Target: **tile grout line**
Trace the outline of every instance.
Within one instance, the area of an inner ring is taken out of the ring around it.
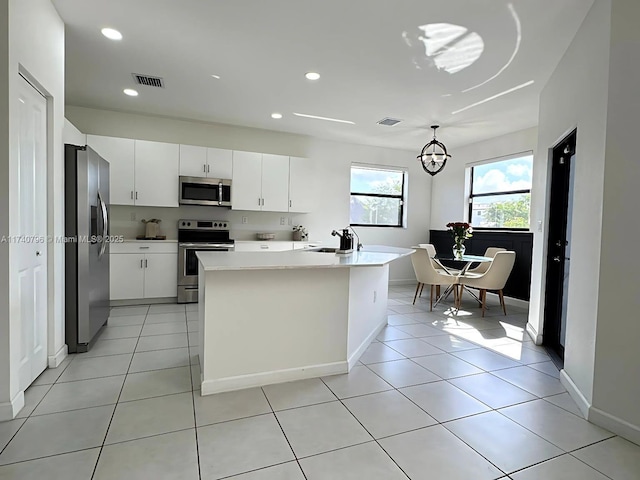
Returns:
[[[302,473],[305,480],[307,480],[306,474],[302,468],[297,455],[294,450],[289,439],[288,438],[272,405],[262,386],[259,388],[268,404],[271,411],[271,413],[275,419],[284,437],[299,468]]]
[[[198,476],[199,480],[203,479],[202,478],[202,474],[200,460],[200,452],[198,438],[198,429],[196,412],[195,397],[196,394],[194,388],[193,370],[191,362],[191,356],[189,339],[187,333],[187,353],[189,360],[189,372],[191,384],[191,393],[193,413],[194,425],[195,438],[196,456],[198,471]],[[185,307],[185,322],[188,324],[188,319]]]
[[[91,477],[91,480],[93,480],[97,471],[97,468],[103,451],[105,447],[106,440],[112,423],[115,416],[116,411],[125,386],[128,375],[129,370],[131,366],[140,337],[139,335],[134,348],[134,353],[131,357],[127,370],[124,377],[123,382],[110,419],[106,430],[104,436],[94,467]],[[146,315],[148,315],[149,307],[147,305],[147,311],[145,315],[145,323],[146,321]],[[144,326],[144,322],[140,330],[141,331]]]

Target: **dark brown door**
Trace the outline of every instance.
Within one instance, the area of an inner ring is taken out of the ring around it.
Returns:
[[[544,344],[557,364],[562,364],[564,357],[564,348],[566,329],[566,320],[567,306],[566,297],[570,268],[571,231],[573,190],[573,178],[572,171],[575,160],[576,140],[577,132],[574,131],[554,148],[552,156],[550,202],[548,229],[548,246],[543,335]]]

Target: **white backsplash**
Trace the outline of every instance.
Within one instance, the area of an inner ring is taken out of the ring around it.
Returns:
[[[271,212],[234,211],[226,208],[199,206],[182,206],[178,208],[148,207],[114,205],[110,207],[111,219],[111,235],[122,235],[128,239],[134,238],[139,235],[144,235],[145,227],[141,220],[155,218],[161,219],[159,235],[164,235],[169,239],[177,239],[177,227],[179,219],[212,220],[227,220],[230,224],[230,237],[236,240],[257,240],[256,233],[276,233],[275,240],[292,240],[293,230],[293,225],[304,224],[306,214],[298,214]],[[247,224],[242,223],[243,216],[247,218]],[[283,217],[285,225],[280,225]],[[311,239],[313,239],[313,232],[311,232]]]

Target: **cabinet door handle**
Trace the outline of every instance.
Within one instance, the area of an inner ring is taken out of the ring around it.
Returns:
[[[259,207],[261,204],[261,200],[259,197],[258,202]]]
[[[140,268],[143,268],[143,259],[141,259],[140,262]]]
[[[149,267],[148,266],[148,261],[149,260],[145,259],[145,268]]]
[[[210,165],[207,165],[207,173],[210,173]]]
[[[131,191],[131,199],[134,199],[134,191]]]
[[[136,190],[135,194],[135,198],[137,201],[138,197],[138,193]]]
[[[293,201],[289,200],[289,205],[290,209],[292,206],[292,202]]]
[[[203,164],[203,173],[206,173],[207,171],[207,165],[205,164]]]

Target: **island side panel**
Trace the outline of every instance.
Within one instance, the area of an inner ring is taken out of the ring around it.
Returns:
[[[201,318],[200,341],[203,395],[269,384],[347,372],[347,331],[348,325],[350,268],[305,268],[291,269],[208,271],[200,276]]]
[[[351,268],[350,273],[349,304],[348,353],[349,370],[353,367],[369,345],[387,323],[388,284],[389,276],[389,264],[378,267],[369,267]]]

